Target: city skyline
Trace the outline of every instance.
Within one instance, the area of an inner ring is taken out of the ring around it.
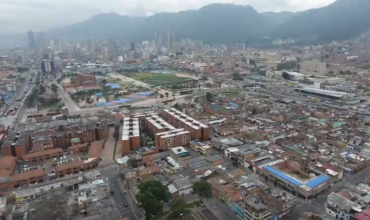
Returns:
[[[177,0],[173,1],[154,0],[149,3],[142,0],[128,2],[124,2],[116,0],[109,0],[109,4],[105,2],[98,1],[94,3],[85,0],[76,2],[68,0],[67,1],[51,2],[43,0],[37,0],[30,2],[23,0],[6,0],[2,4],[3,7],[0,10],[0,22],[5,24],[0,33],[28,32],[28,30],[39,31],[46,31],[55,28],[60,27],[78,22],[81,22],[101,13],[116,13],[121,15],[134,16],[149,16],[157,13],[166,12],[177,12],[185,10],[191,10],[198,9],[206,5],[214,3],[229,3],[241,5],[250,5],[260,12],[267,11],[299,11],[326,6],[334,2],[334,0],[273,0],[265,0],[261,1],[257,0],[209,0],[181,2]]]

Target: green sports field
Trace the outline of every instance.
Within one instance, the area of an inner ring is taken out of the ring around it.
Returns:
[[[185,77],[179,77],[173,74],[155,74],[151,75],[141,76],[136,76],[135,79],[149,84],[162,85],[169,84],[184,83],[188,82],[195,81],[194,79]]]

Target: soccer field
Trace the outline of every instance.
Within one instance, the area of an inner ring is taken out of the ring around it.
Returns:
[[[195,81],[194,79],[185,77],[179,77],[175,75],[171,74],[154,74],[150,76],[139,76],[134,78],[138,80],[149,84],[161,85],[168,84],[184,83],[187,82]]]

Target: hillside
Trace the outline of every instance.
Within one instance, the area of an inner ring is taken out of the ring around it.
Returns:
[[[79,23],[57,30],[53,31],[53,34],[60,35],[72,39],[77,39],[84,37],[93,36],[97,38],[110,37],[123,40],[132,41],[139,41],[154,38],[154,34],[155,30],[162,30],[163,36],[169,32],[174,33],[177,39],[186,38],[200,39],[208,43],[219,43],[242,42],[252,41],[267,33],[271,29],[272,25],[267,18],[262,16],[250,6],[239,6],[231,4],[212,4],[197,10],[185,11],[177,13],[162,13],[147,17],[132,17],[122,16],[115,14],[104,14],[96,16],[84,22]]]
[[[287,38],[292,37],[300,39],[314,39],[318,42],[326,42],[336,40],[343,40],[353,38],[370,29],[370,0],[337,0],[336,2],[326,7],[304,11],[291,18],[276,28],[272,33],[273,36]]]

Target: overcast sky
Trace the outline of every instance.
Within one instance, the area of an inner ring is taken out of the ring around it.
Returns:
[[[0,21],[1,27],[0,32],[24,32],[30,29],[37,31],[42,31],[86,20],[97,14],[114,12],[122,15],[139,16],[148,16],[160,12],[174,12],[191,9],[197,9],[205,5],[213,3],[230,3],[253,6],[258,11],[300,11],[325,6],[336,0],[0,0]]]

